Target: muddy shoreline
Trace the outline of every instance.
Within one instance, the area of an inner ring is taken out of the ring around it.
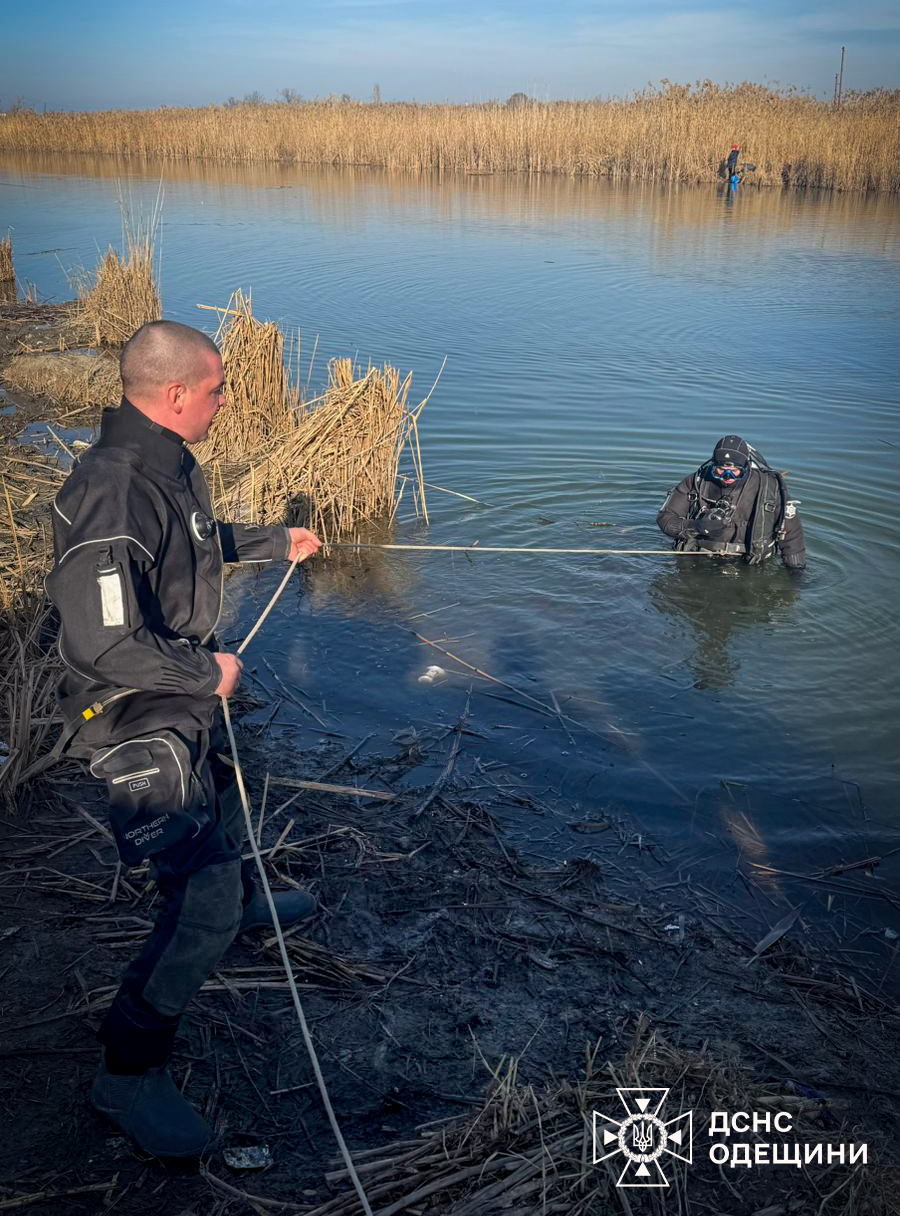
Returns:
[[[900,961],[870,940],[855,888],[816,888],[794,917],[782,894],[742,871],[714,890],[697,883],[636,823],[599,818],[535,796],[510,769],[481,761],[478,709],[446,727],[416,722],[394,740],[327,739],[301,752],[273,715],[279,693],[262,664],[239,705],[239,743],[256,815],[267,788],[261,838],[273,883],[310,886],[322,910],[312,926],[289,940],[301,994],[336,1111],[353,1152],[373,1153],[439,1133],[449,1144],[478,1117],[510,1057],[521,1056],[515,1082],[543,1098],[556,1083],[577,1083],[589,1044],[611,1100],[623,1060],[655,1035],[672,1050],[671,1076],[651,1053],[642,1084],[672,1086],[696,1107],[696,1163],[677,1191],[683,1210],[740,1213],[891,1212],[900,1173],[900,1061],[898,1054]],[[105,827],[102,789],[67,762],[26,789],[0,820],[0,969],[4,976],[0,1086],[8,1130],[0,1150],[0,1212],[14,1203],[32,1213],[167,1213],[226,1216],[255,1212],[353,1211],[336,1155],[273,943],[259,934],[235,945],[184,1020],[174,1071],[185,1091],[214,1124],[219,1140],[198,1172],[172,1172],[140,1155],[102,1123],[85,1098],[99,1053],[93,1035],[119,974],[152,920],[154,893],[145,872],[122,871]],[[764,1170],[718,1173],[707,1159],[710,1078],[728,1075],[746,1100],[795,1111],[796,1140],[869,1143],[868,1171]],[[506,830],[522,812],[567,829],[580,847],[564,864],[514,847]],[[454,1213],[469,1203],[477,1172],[397,1211]],[[53,342],[52,322],[0,322],[0,363],[22,342]],[[66,412],[16,395],[17,415],[1,418],[0,442],[7,451],[25,422]],[[595,1167],[584,1213],[627,1211],[601,1165]],[[488,1134],[482,1121],[474,1138],[484,1159],[520,1151],[514,1127]],[[548,1199],[500,1197],[483,1211],[574,1211],[548,1189]],[[261,1173],[230,1170],[223,1153],[241,1146],[267,1146],[271,1165]],[[415,1191],[399,1169],[378,1174],[387,1204]],[[381,798],[297,788],[304,779],[381,793]],[[632,1199],[633,1211],[678,1211],[673,1201]]]

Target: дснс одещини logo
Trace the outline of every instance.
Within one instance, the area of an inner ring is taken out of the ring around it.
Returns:
[[[659,1116],[669,1092],[668,1088],[637,1087],[616,1089],[626,1113],[624,1118],[616,1119],[597,1111],[593,1111],[593,1160],[595,1165],[621,1152],[625,1160],[624,1168],[616,1183],[617,1187],[668,1187],[669,1183],[660,1164],[667,1154],[691,1164],[692,1158],[692,1110],[665,1121]]]

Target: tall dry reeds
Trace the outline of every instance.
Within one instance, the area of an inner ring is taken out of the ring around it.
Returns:
[[[284,354],[284,334],[274,322],[262,322],[252,315],[252,295],[236,290],[225,309],[216,309],[221,319],[216,339],[220,346],[228,393],[228,408],[220,412],[207,440],[196,449],[197,458],[203,463],[215,460],[237,461],[256,453],[275,440],[283,440],[297,427],[300,398],[299,388],[291,384]]]
[[[311,527],[325,540],[350,535],[365,521],[394,518],[402,489],[398,476],[401,457],[408,448],[416,477],[417,507],[425,504],[417,421],[424,402],[413,408],[408,403],[411,375],[401,381],[398,371],[388,366],[359,373],[348,358],[330,363],[328,387],[322,397],[305,407],[295,427],[256,455],[225,491],[221,470],[211,478],[232,517],[250,523],[292,523]]]
[[[752,180],[767,184],[882,191],[900,191],[900,91],[877,90],[849,98],[841,108],[791,90],[779,91],[749,83],[721,88],[707,81],[691,86],[670,84],[624,99],[604,101],[461,105],[303,103],[84,113],[11,114],[0,127],[0,148],[22,151],[97,152],[129,157],[230,162],[373,166],[404,171],[451,173],[549,173],[673,182],[715,181],[727,147],[737,141],[756,170]]]
[[[132,225],[123,214],[123,248],[121,254],[110,247],[100,262],[93,285],[83,287],[79,293],[76,322],[89,330],[96,346],[121,346],[143,323],[162,318],[162,308],[154,270],[154,251],[155,219],[144,225]]]

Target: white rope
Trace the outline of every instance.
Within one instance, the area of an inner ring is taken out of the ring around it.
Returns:
[[[260,852],[255,837],[251,813],[226,696],[221,696],[225,724],[235,770],[235,775],[244,814],[248,838],[267,902],[295,1009],[326,1113],[349,1175],[366,1216],[373,1216],[372,1209],[356,1170],[333,1109],[297,989],[282,930]],[[297,564],[309,555],[301,555],[294,559],[274,595],[250,632],[236,652],[242,653],[278,600]]]
[[[603,556],[609,555],[686,557],[697,556],[711,557],[720,555],[711,551],[701,550],[693,551],[638,549],[554,548],[445,545],[345,542],[327,542],[326,548],[335,547],[361,549],[375,549],[434,552],[499,553],[562,554],[573,554]]]

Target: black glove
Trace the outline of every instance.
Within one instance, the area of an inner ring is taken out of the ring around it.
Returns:
[[[725,521],[707,516],[702,516],[693,524],[696,529],[696,534],[707,539],[715,539],[722,536],[726,529],[727,525]]]
[[[806,558],[805,549],[798,552],[787,554],[782,554],[783,565],[789,570],[793,572],[800,572],[806,568]]]

